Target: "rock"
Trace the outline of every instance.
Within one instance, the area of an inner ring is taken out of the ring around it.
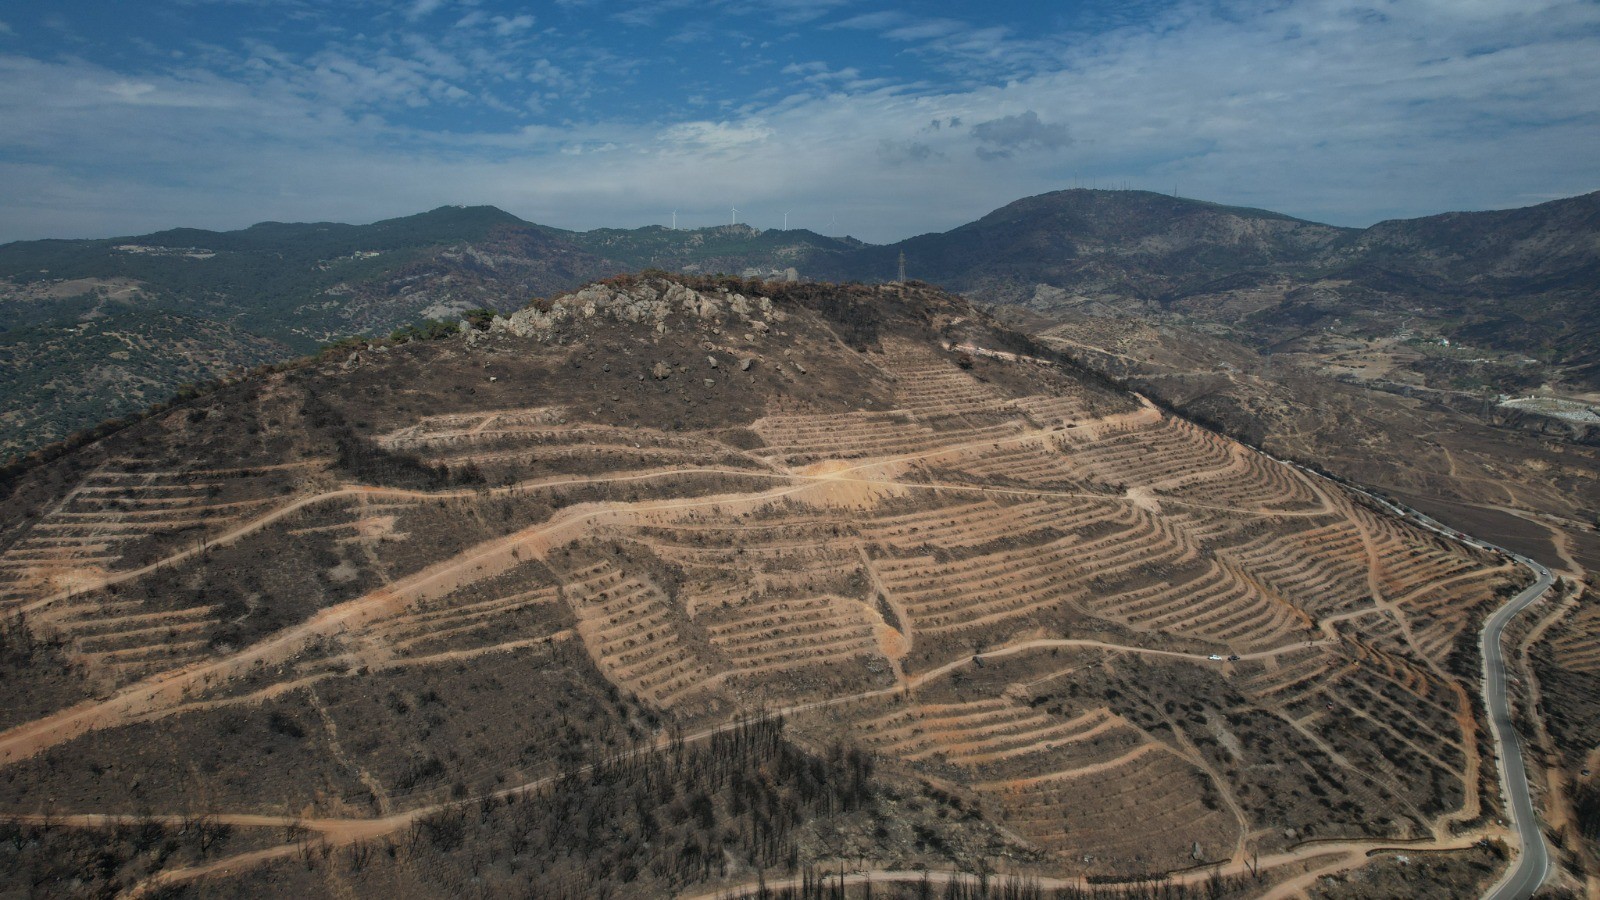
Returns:
[[[672,373],[672,368],[663,362],[657,362],[651,370],[651,376],[657,380],[663,380],[668,378]]]
[[[732,306],[742,318],[749,319],[753,316],[782,318],[782,314],[773,309],[770,298],[730,295],[725,291],[703,294],[675,282],[656,280],[626,286],[596,284],[549,301],[543,301],[505,317],[494,317],[489,326],[489,333],[510,332],[518,336],[550,341],[564,329],[591,319],[654,324],[657,334],[666,333],[666,320],[673,315],[708,320],[704,325],[711,334],[721,334],[724,316]],[[755,319],[750,326],[765,331],[765,323]]]
[[[720,364],[718,360],[713,356],[708,356],[707,359],[708,363],[711,368],[715,369],[719,368]]]
[[[754,358],[746,358],[740,361],[740,371],[749,371],[755,362]]]
[[[714,379],[708,379],[703,380],[705,385],[708,387],[713,387],[716,383]]]
[[[798,362],[793,362],[792,364],[794,369],[801,374],[807,374],[807,370],[803,365]]]

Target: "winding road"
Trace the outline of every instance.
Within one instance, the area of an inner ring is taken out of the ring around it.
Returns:
[[[1521,850],[1516,861],[1497,884],[1486,894],[1486,900],[1520,900],[1531,896],[1545,880],[1550,868],[1550,856],[1532,800],[1521,749],[1521,740],[1512,722],[1501,640],[1506,626],[1519,612],[1541,597],[1553,582],[1553,576],[1546,567],[1530,559],[1511,554],[1514,559],[1537,573],[1536,581],[1490,617],[1480,637],[1480,649],[1483,661],[1483,686],[1491,732],[1496,744],[1502,788],[1507,799],[1507,816],[1511,827],[1517,834]]]
[[[1485,895],[1485,900],[1526,900],[1538,890],[1550,872],[1551,858],[1534,805],[1522,753],[1522,743],[1512,720],[1502,641],[1506,627],[1521,612],[1542,597],[1555,580],[1550,570],[1539,562],[1452,529],[1416,510],[1404,507],[1353,484],[1343,483],[1345,487],[1368,497],[1391,513],[1460,543],[1505,555],[1535,573],[1536,580],[1488,618],[1480,635],[1480,655],[1483,666],[1483,697],[1495,746],[1508,826],[1517,836],[1519,855],[1498,882]],[[1302,466],[1278,460],[1315,476],[1326,477]]]

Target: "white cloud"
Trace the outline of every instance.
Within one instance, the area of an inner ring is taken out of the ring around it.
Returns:
[[[834,23],[831,27],[858,30],[877,31],[889,28],[904,26],[914,21],[913,17],[906,13],[895,11],[881,11],[861,14]]]
[[[692,121],[671,126],[660,133],[659,140],[668,145],[671,152],[682,153],[702,153],[715,155],[760,144],[773,136],[773,130],[760,121],[730,122]]]
[[[781,25],[790,26],[803,24],[819,19],[835,9],[849,4],[852,0],[736,0],[727,6],[730,12],[767,18]]]
[[[431,15],[444,5],[444,0],[414,0],[406,12],[406,17],[412,21],[418,21]]]
[[[142,99],[156,90],[153,84],[139,82],[119,81],[106,87],[106,91],[124,102],[131,103],[138,103]]]
[[[716,64],[699,64],[680,101],[614,107],[573,105],[590,89],[629,90],[661,69],[596,44],[565,56],[530,23],[501,38],[493,18],[469,11],[441,33],[340,38],[311,52],[257,44],[237,50],[188,46],[194,60],[171,70],[124,72],[86,61],[0,54],[0,120],[24,126],[0,130],[0,238],[128,233],[178,224],[233,228],[263,219],[368,221],[451,203],[492,203],[534,220],[570,227],[646,224],[676,206],[682,223],[725,221],[729,204],[754,224],[775,227],[782,210],[792,210],[791,224],[883,240],[956,226],[1015,198],[1094,179],[1256,206],[1347,225],[1455,208],[1511,206],[1600,188],[1600,5],[1540,0],[1536,16],[1522,2],[1393,0],[1376,16],[1347,0],[1286,0],[1250,16],[1216,14],[1199,3],[1095,37],[1011,33],[1001,26],[956,31],[900,12],[848,17],[841,24],[964,74],[952,84],[893,82],[867,58],[843,59],[800,46],[780,92],[765,100],[731,95],[716,84]],[[403,110],[412,105],[460,110],[468,123],[445,128],[410,124]],[[795,17],[835,5],[767,2]],[[508,120],[480,127],[483,111],[502,107]]]
[[[507,37],[531,28],[535,23],[535,18],[531,15],[524,14],[511,17],[501,16],[495,16],[490,20],[493,24],[495,34],[500,37]]]

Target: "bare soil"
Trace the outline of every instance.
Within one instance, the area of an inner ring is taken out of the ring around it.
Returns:
[[[1366,852],[1386,844],[1445,850],[1497,833],[1471,653],[1481,618],[1521,582],[1512,565],[1379,514],[1365,501],[1116,389],[956,300],[916,285],[836,290],[708,282],[657,321],[629,321],[629,300],[670,292],[665,281],[615,280],[616,303],[522,336],[508,328],[421,344],[351,349],[201,399],[28,474],[0,507],[10,541],[0,558],[0,612],[39,636],[39,650],[10,654],[1,699],[19,712],[0,734],[0,815],[95,828],[203,814],[238,827],[282,827],[292,840],[107,868],[122,889],[307,894],[518,892],[543,884],[630,897],[713,890],[808,866],[980,872],[994,860],[1059,884],[1109,883],[1215,870],[1263,889],[1326,870],[1367,872]]]

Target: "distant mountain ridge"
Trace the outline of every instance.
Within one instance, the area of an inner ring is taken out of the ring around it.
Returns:
[[[837,275],[853,279],[892,269],[893,261],[904,251],[912,276],[994,301],[1015,301],[1027,297],[1038,283],[1153,298],[1182,285],[1244,270],[1307,262],[1352,231],[1261,210],[1225,206],[1141,191],[1103,191],[1075,189],[1021,199],[953,231],[918,236],[895,244],[866,249],[848,258]]]
[[[1040,312],[1072,310],[1168,317],[1231,329],[1259,347],[1283,346],[1329,327],[1350,329],[1357,338],[1415,330],[1495,350],[1523,354],[1559,368],[1563,379],[1600,388],[1600,191],[1517,210],[1451,213],[1354,229],[1317,224],[1262,210],[1224,206],[1145,192],[1114,192],[1077,189],[1021,199],[963,227],[850,254],[819,274],[838,279],[884,278],[901,252],[910,275],[987,302],[1025,306]]]
[[[609,264],[537,227],[493,207],[445,207],[422,214],[363,225],[262,223],[232,233],[179,228],[147,235],[87,241],[41,241],[0,245],[0,277],[18,286],[65,279],[122,278],[139,282],[140,303],[232,322],[302,350],[344,335],[390,329],[415,320],[431,308],[459,311],[492,300],[515,305],[535,293],[559,291],[608,272]],[[524,294],[520,299],[505,297],[510,290]]]
[[[686,230],[658,228],[573,232],[531,223],[492,206],[450,207],[365,225],[264,222],[230,233],[187,228],[105,239],[30,241],[0,246],[0,382],[9,400],[0,414],[0,457],[30,450],[169,396],[185,382],[208,380],[245,367],[286,359],[347,335],[381,335],[423,319],[454,319],[477,307],[512,312],[536,297],[558,294],[603,276],[652,267],[682,271],[778,273],[821,256],[842,254],[864,246],[859,240],[827,238],[808,231],[762,231],[742,225]],[[160,337],[185,333],[197,336],[159,349]],[[127,346],[129,353],[107,360],[106,341]],[[182,320],[204,327],[174,328]]]
[[[231,233],[182,228],[124,238],[19,242],[0,246],[0,333],[11,336],[2,369],[30,359],[29,383],[103,384],[87,374],[124,371],[139,389],[112,391],[121,400],[70,405],[110,416],[132,412],[140,399],[262,359],[263,347],[280,347],[285,357],[347,335],[383,333],[425,318],[453,319],[478,306],[506,312],[606,275],[643,269],[781,277],[792,267],[802,279],[879,282],[895,279],[903,252],[909,276],[991,303],[1018,304],[1045,313],[1061,310],[1150,315],[1228,329],[1261,347],[1287,347],[1309,334],[1357,321],[1376,334],[1421,325],[1455,340],[1539,357],[1578,383],[1600,384],[1600,193],[1518,210],[1447,214],[1350,230],[1274,213],[1143,192],[1074,189],[1023,198],[960,228],[878,246],[803,230],[761,230],[742,225],[677,230],[656,226],[576,232],[532,223],[492,206],[448,207],[365,225],[264,222]],[[192,365],[105,368],[93,352],[62,338],[84,323],[103,319],[135,333],[169,333],[169,315],[221,323],[204,334],[218,345]],[[37,403],[13,403],[0,430],[0,453],[25,451],[95,422],[57,409],[48,429],[17,410]],[[55,348],[45,357],[26,349],[41,340]]]
[[[445,316],[479,305],[509,312],[535,296],[559,293],[601,276],[646,268],[739,275],[743,270],[779,271],[868,246],[852,238],[829,238],[806,230],[764,231],[743,225],[677,230],[657,226],[575,232],[528,222],[493,206],[451,207],[365,225],[265,222],[227,233],[181,227],[145,235],[91,240],[47,240],[0,244],[0,308],[18,303],[18,288],[86,279],[132,279],[144,304],[226,320],[303,350],[349,334],[383,332],[426,315]],[[58,302],[59,315],[33,298],[22,318],[8,317],[0,327],[77,319],[86,303]],[[64,302],[93,292],[87,286],[83,294],[52,298]]]
[[[839,259],[871,246],[851,237],[833,238],[806,229],[762,230],[746,225],[737,224],[693,229],[673,229],[657,225],[631,229],[600,228],[585,232],[549,231],[629,270],[656,268],[677,272],[738,275],[753,269],[765,274],[804,267],[807,273],[833,259]]]

